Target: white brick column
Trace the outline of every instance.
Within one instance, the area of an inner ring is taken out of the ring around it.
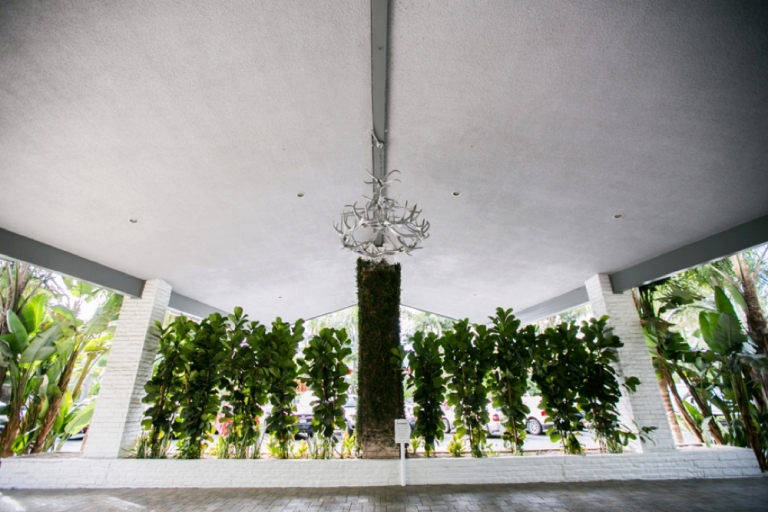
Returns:
[[[90,458],[114,458],[127,456],[140,434],[140,424],[145,406],[141,401],[145,393],[143,387],[151,377],[153,363],[157,353],[158,337],[154,330],[155,321],[162,322],[170,299],[171,286],[160,278],[146,281],[141,298],[125,298],[121,310],[99,393],[83,456]]]
[[[615,294],[612,289],[609,276],[605,274],[596,274],[585,283],[595,317],[610,316],[609,324],[614,328],[614,333],[620,337],[624,345],[618,352],[620,367],[616,369],[623,384],[624,377],[636,376],[642,383],[634,394],[624,394],[619,405],[622,423],[633,428],[633,421],[640,427],[653,426],[658,428],[651,435],[655,444],[649,441],[645,443],[633,443],[632,447],[637,451],[645,452],[675,450],[675,443],[664,407],[641,324],[630,292]]]

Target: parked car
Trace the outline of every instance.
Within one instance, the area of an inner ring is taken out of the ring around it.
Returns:
[[[295,400],[299,431],[297,437],[308,437],[313,435],[312,421],[313,417],[312,402],[316,399],[310,390],[299,395]],[[350,395],[344,405],[345,426],[337,430],[336,435],[345,431],[351,435],[353,435],[356,416],[356,411],[357,397],[354,395]]]
[[[86,426],[79,432],[73,435],[68,439],[70,440],[82,440],[86,437],[85,436],[87,433],[89,426]]]
[[[446,434],[452,433],[454,426],[454,416],[453,407],[447,405],[445,402],[441,407],[443,411],[443,432]],[[410,420],[413,419],[413,423],[415,426],[415,416],[413,412],[415,407],[414,403],[410,402],[405,404],[404,403],[405,418]]]
[[[219,413],[216,418],[214,422],[214,426],[215,430],[218,435],[226,436],[229,432],[229,427],[231,426],[232,422],[231,418],[227,418],[224,413]],[[270,414],[272,408],[271,404],[266,404],[263,408],[263,414],[257,423],[261,423],[266,421]],[[228,408],[229,406],[228,404],[223,407]]]
[[[346,403],[343,407],[345,411],[345,415],[346,431],[350,436],[354,433],[356,421],[356,417],[357,395],[348,395]]]
[[[443,419],[444,433],[449,434],[453,431],[454,427],[455,418],[454,407],[447,404],[445,401],[442,406],[443,414]]]
[[[486,426],[486,430],[489,437],[500,436],[502,435],[504,430],[504,426],[501,420],[501,413],[490,404],[486,407],[489,414],[489,422]]]
[[[549,421],[545,411],[540,408],[541,397],[537,396],[525,395],[523,398],[523,402],[530,410],[526,424],[526,431],[532,435],[543,435],[546,429],[553,425],[550,420]]]

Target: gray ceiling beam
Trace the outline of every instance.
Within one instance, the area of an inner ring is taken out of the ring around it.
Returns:
[[[227,312],[190,298],[172,291],[168,307],[182,313],[200,318],[204,318],[213,313],[218,313],[225,317],[229,314]]]
[[[35,266],[47,269],[73,277],[117,292],[121,294],[137,297],[141,296],[145,281],[138,278],[54,247],[0,228],[0,253],[11,259],[25,262]]]
[[[526,325],[543,318],[549,317],[588,303],[589,299],[585,285],[556,297],[552,298],[533,306],[519,312],[515,312],[515,316],[520,319],[523,325]]]
[[[145,282],[144,280],[81,257],[74,254],[0,228],[0,254],[9,259],[20,261],[42,268],[66,275],[124,295],[135,297],[141,296]],[[226,315],[223,311],[172,291],[169,307],[178,311],[198,317],[204,317],[214,312]]]
[[[672,251],[610,275],[613,291],[619,293],[656,281],[682,271],[738,253],[763,244],[768,243],[768,215],[766,215]],[[528,308],[515,314],[525,325],[540,319],[555,315],[590,302],[585,287],[581,287]]]
[[[613,274],[610,277],[614,292],[622,292],[663,278],[685,270],[729,256],[768,242],[768,215],[766,215],[669,252]]]
[[[382,177],[386,171],[387,114],[388,48],[389,0],[371,0],[370,6],[371,12],[371,70],[373,139],[372,150],[372,174],[377,177]]]

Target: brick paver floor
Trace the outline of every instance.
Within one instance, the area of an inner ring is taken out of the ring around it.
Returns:
[[[350,488],[216,489],[127,489],[103,490],[8,490],[0,492],[0,512],[19,512],[152,511],[163,512],[187,511],[226,512],[267,511],[404,511],[424,512],[487,511],[670,511],[678,512],[713,511],[743,512],[768,511],[768,478],[744,479],[612,482],[508,485]]]

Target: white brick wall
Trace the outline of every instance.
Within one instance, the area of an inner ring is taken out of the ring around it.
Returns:
[[[3,460],[0,469],[0,489],[89,488],[257,487],[347,487],[399,485],[399,460],[172,460],[104,459],[17,457]],[[648,480],[698,478],[753,477],[762,475],[751,450],[736,448],[696,449],[637,454],[572,456],[556,455],[475,459],[469,458],[407,459],[407,484],[412,485],[559,482],[604,480]]]
[[[651,435],[655,443],[633,443],[634,450],[647,452],[675,450],[674,440],[659,390],[637,311],[630,293],[614,294],[607,274],[599,274],[594,276],[585,283],[595,317],[606,315],[610,317],[609,323],[625,345],[618,351],[620,366],[617,370],[622,379],[629,376],[637,377],[641,382],[636,393],[623,396],[620,404],[621,422],[631,427],[633,420],[639,427],[650,426],[658,427]]]
[[[158,338],[153,329],[155,321],[162,321],[171,295],[171,286],[158,278],[146,282],[141,298],[125,298],[122,307],[88,435],[83,456],[90,458],[113,458],[126,456],[140,434],[140,424],[145,406],[141,401],[145,393],[143,387],[150,378],[157,351]]]

